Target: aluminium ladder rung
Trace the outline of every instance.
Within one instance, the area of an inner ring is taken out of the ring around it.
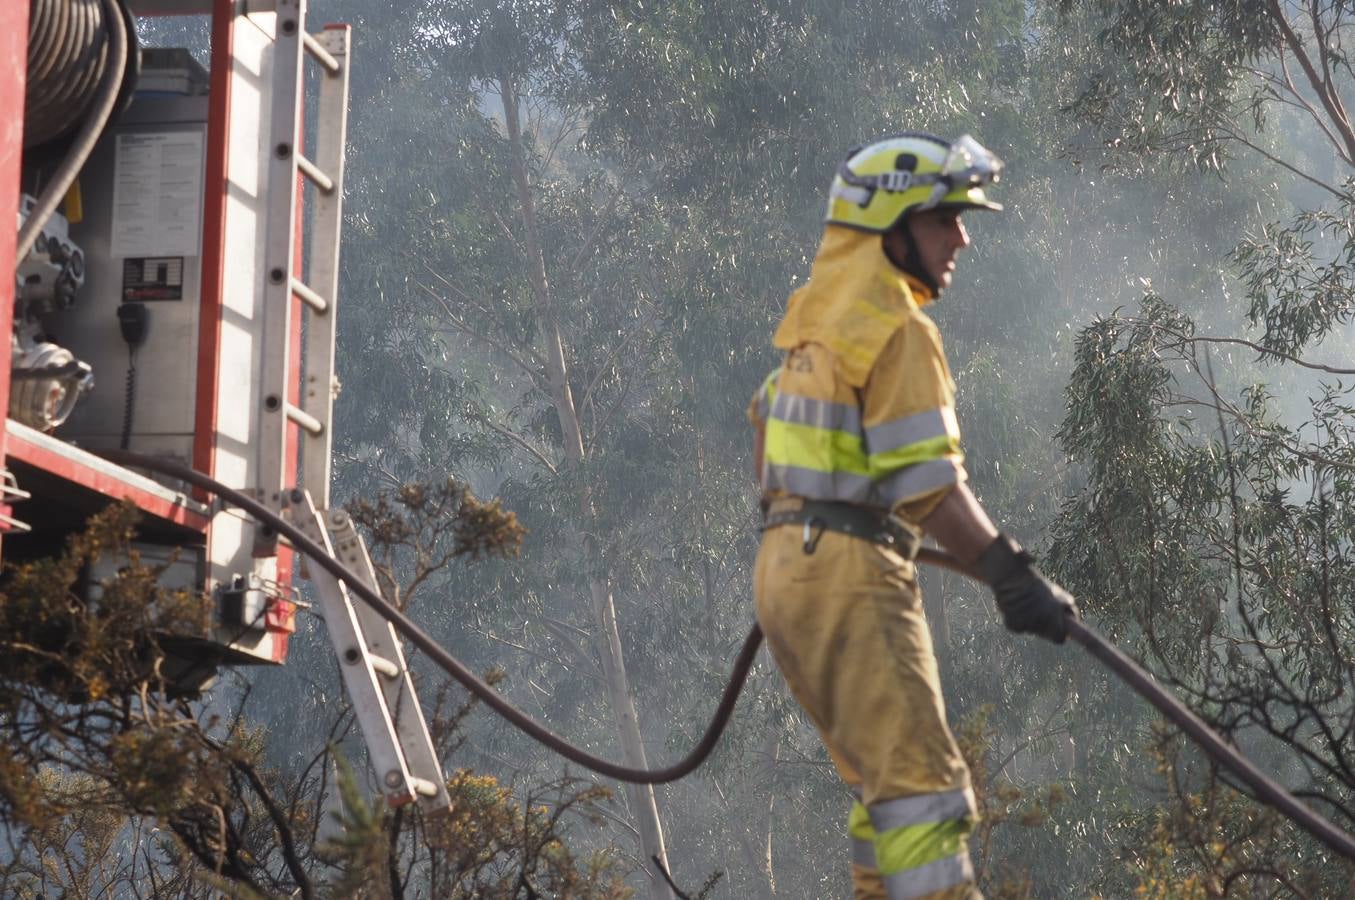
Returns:
[[[400,677],[403,671],[399,664],[377,654],[368,652],[366,662],[369,667],[378,673],[392,679]],[[345,650],[343,657],[344,661],[352,666],[363,662],[363,652],[356,646],[350,646]]]
[[[323,47],[315,37],[308,32],[302,31],[303,46],[307,53],[320,64],[329,75],[338,74],[341,65],[339,61]]]
[[[329,305],[328,300],[299,279],[292,277],[290,284],[291,291],[316,313],[322,314],[328,311]]]
[[[369,654],[370,664],[374,670],[388,678],[398,678],[402,671],[400,666],[388,659],[373,654]]]
[[[306,433],[314,436],[318,436],[324,433],[324,423],[302,409],[290,403],[285,403],[284,408],[287,419],[298,425]]]
[[[439,793],[439,789],[436,784],[428,780],[420,778],[410,778],[409,781],[416,793],[424,797],[436,797]]]
[[[334,180],[303,154],[298,153],[295,158],[299,170],[316,185],[317,189],[326,194],[332,193],[335,187]]]

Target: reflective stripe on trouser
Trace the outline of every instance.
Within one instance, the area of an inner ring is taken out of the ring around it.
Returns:
[[[848,823],[852,846],[853,875],[857,898],[887,898],[891,900],[927,897],[971,897],[974,874],[965,841],[972,825],[974,805],[971,790],[965,789],[881,802],[869,810],[858,801],[853,803]]]
[[[887,548],[835,532],[825,532],[813,554],[803,553],[800,528],[782,525],[765,531],[755,570],[756,611],[770,649],[791,690],[817,728],[844,781],[859,788],[863,812],[850,822],[857,898],[974,897],[965,839],[973,820],[967,768],[945,720],[936,663],[911,563]],[[866,855],[867,840],[875,860]]]

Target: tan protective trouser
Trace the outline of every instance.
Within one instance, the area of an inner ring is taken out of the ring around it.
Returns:
[[[937,666],[912,562],[882,546],[834,532],[823,532],[812,555],[805,552],[801,525],[781,525],[766,530],[756,563],[754,587],[758,618],[770,649],[791,690],[817,728],[841,776],[859,798],[848,824],[853,843],[853,877],[856,898],[977,898],[965,840],[975,816],[967,766],[946,723]]]

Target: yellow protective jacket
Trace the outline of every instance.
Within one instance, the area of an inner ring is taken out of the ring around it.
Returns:
[[[926,286],[894,267],[881,250],[881,236],[828,225],[807,284],[792,294],[785,316],[774,337],[774,345],[787,353],[783,365],[772,373],[754,395],[748,418],[765,432],[761,479],[765,497],[790,495],[892,509],[914,524],[926,517],[951,489],[966,478],[954,405],[954,386],[936,326],[921,308],[933,298]]]

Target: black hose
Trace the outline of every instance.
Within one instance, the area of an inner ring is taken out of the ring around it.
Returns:
[[[1247,758],[1226,742],[1187,707],[1161,686],[1131,659],[1078,619],[1069,622],[1069,635],[1180,729],[1212,759],[1237,777],[1252,790],[1257,800],[1275,809],[1348,860],[1355,861],[1355,837],[1319,815],[1262,772]]]
[[[572,745],[517,708],[465,666],[399,610],[387,602],[357,574],[332,557],[295,526],[253,498],[180,463],[136,453],[112,450],[99,452],[113,463],[158,472],[202,489],[242,509],[289,540],[291,545],[342,582],[440,667],[517,728],[565,758],[605,776],[632,783],[659,784],[677,780],[693,772],[709,756],[732,715],[739,694],[753,664],[762,639],[762,631],[755,625],[745,640],[712,720],[695,748],[675,764],[659,769],[641,769],[619,765]]]
[[[94,99],[103,76],[110,67],[108,16],[101,0],[31,0],[30,12],[23,144],[28,148],[39,146],[62,136],[77,125]]]
[[[128,26],[117,0],[42,0],[34,4],[30,26],[29,85],[26,103],[25,146],[59,137],[79,117],[80,125],[59,166],[49,178],[19,231],[15,259],[24,259],[48,219],[64,197],[95,146],[116,105],[127,67],[129,39]]]
[[[572,746],[514,706],[452,656],[404,614],[391,605],[357,575],[304,535],[300,530],[256,500],[180,463],[134,453],[107,451],[102,454],[114,463],[157,472],[187,482],[239,507],[288,538],[293,546],[347,585],[432,660],[519,729],[567,759],[609,777],[628,782],[654,784],[672,782],[694,771],[710,754],[728,722],[762,640],[762,632],[755,623],[746,638],[712,720],[695,748],[672,766],[651,770],[621,766]],[[1211,758],[1242,780],[1262,803],[1271,806],[1346,859],[1355,861],[1355,838],[1309,808],[1255,766],[1152,678],[1148,673],[1080,620],[1069,620],[1069,635],[1193,740]],[[947,554],[923,548],[916,560],[975,578],[973,570]]]

